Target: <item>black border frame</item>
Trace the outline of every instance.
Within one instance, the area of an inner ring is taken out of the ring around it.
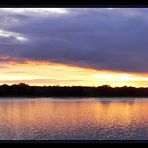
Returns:
[[[66,0],[44,0],[40,1],[36,0],[26,0],[22,1],[20,0],[16,1],[12,0],[5,1],[0,1],[0,7],[3,8],[3,7],[10,8],[29,8],[44,7],[49,8],[47,7],[68,8],[111,8],[148,8],[148,1],[144,0],[140,0],[136,1],[136,0],[131,3],[130,2],[129,0],[86,0]],[[4,143],[11,144],[44,144],[61,144],[65,143],[74,144],[82,144],[86,143],[95,144],[135,144],[148,144],[148,140],[102,140],[104,141],[96,140],[47,140],[49,141],[45,140],[0,140],[0,144],[6,144]]]

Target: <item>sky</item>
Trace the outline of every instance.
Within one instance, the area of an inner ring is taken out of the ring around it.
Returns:
[[[73,85],[78,86],[99,86],[103,85],[120,86],[148,87],[148,65],[147,67],[148,59],[148,8],[0,8],[0,84],[9,84],[26,83],[32,85],[50,85],[71,86]]]

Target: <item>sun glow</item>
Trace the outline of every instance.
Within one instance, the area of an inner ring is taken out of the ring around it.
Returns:
[[[128,73],[110,71],[102,70],[96,70],[92,69],[73,66],[55,63],[38,61],[19,61],[20,59],[11,58],[7,57],[1,57],[4,61],[0,63],[0,84],[4,84],[4,83],[8,84],[21,83],[21,82],[30,84],[31,85],[51,85],[70,86],[74,85],[79,86],[77,85],[86,86],[91,86],[110,85],[114,87],[117,86],[125,86],[146,87],[148,86],[148,79],[146,74],[144,75],[140,74]]]

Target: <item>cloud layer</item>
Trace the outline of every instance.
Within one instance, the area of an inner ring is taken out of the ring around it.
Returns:
[[[140,8],[123,8],[119,9],[95,8],[72,8],[66,9],[62,8],[56,9],[51,8],[47,9],[25,9],[16,8],[6,9],[0,8],[0,55],[3,56],[22,58],[33,60],[47,61],[91,68],[117,71],[148,73],[148,67],[147,65],[148,61],[148,9]]]

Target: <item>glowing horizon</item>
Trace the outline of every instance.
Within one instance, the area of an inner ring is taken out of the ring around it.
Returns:
[[[148,87],[148,74],[129,73],[116,71],[102,70],[98,70],[94,69],[75,66],[57,63],[41,61],[23,61],[23,59],[17,59],[10,57],[1,57],[1,59],[7,60],[11,60],[0,64],[0,85],[4,84],[13,85],[11,84],[25,83],[30,85],[47,86],[53,85],[66,86],[95,86],[109,85],[113,87],[120,86],[118,87],[125,86],[144,87]]]

